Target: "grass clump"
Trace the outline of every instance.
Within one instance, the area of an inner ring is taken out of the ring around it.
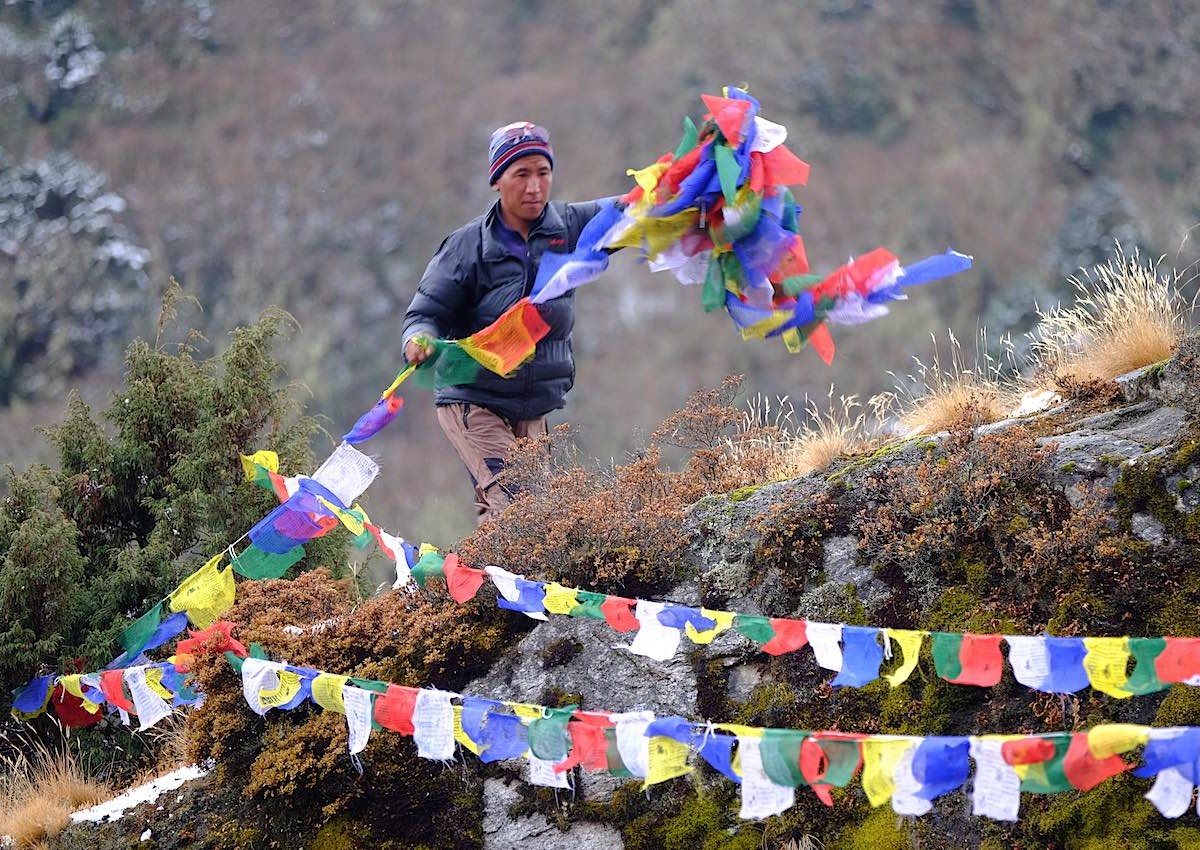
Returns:
[[[750,401],[739,425],[738,434],[729,440],[729,452],[732,464],[755,474],[759,479],[755,484],[761,484],[798,478],[826,468],[838,457],[872,450],[879,442],[856,396],[835,396],[835,387],[831,385],[828,394],[828,405],[823,409],[813,399],[806,397],[803,408],[808,418],[798,426],[795,407],[785,395],[774,402],[762,395]]]
[[[30,848],[58,835],[69,824],[71,812],[95,804],[110,797],[112,792],[106,785],[91,778],[65,739],[53,746],[27,735],[15,741],[4,734],[4,743],[12,747],[12,753],[0,754],[0,835],[9,835],[15,848]]]
[[[1045,376],[1056,386],[1067,390],[1074,385],[1098,381],[1106,382],[1130,371],[1169,359],[1175,352],[1187,328],[1190,307],[1181,294],[1179,274],[1160,275],[1159,262],[1145,262],[1137,251],[1128,256],[1121,250],[1110,262],[1085,271],[1082,276],[1069,279],[1077,297],[1072,307],[1057,306],[1049,310],[1038,310],[1039,323],[1031,334],[1034,372]]]
[[[1015,395],[1010,379],[1016,370],[1011,347],[1006,340],[1002,341],[1003,352],[998,358],[988,354],[986,334],[980,334],[973,362],[964,357],[961,344],[952,332],[948,332],[950,357],[944,362],[936,337],[932,337],[934,345],[932,359],[928,364],[914,356],[915,371],[896,383],[896,391],[878,395],[870,401],[880,419],[892,417],[907,436],[937,433],[956,427],[976,427],[1006,418],[1014,406]]]

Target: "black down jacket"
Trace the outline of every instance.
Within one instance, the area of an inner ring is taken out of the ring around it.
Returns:
[[[582,228],[598,213],[600,202],[567,203],[551,201],[530,231],[526,245],[532,270],[527,275],[525,258],[514,255],[497,235],[499,201],[490,210],[448,235],[428,265],[404,319],[402,343],[419,334],[434,338],[460,339],[485,328],[522,297],[530,293],[544,252],[573,252]],[[535,356],[507,380],[482,368],[474,383],[435,389],[436,404],[465,403],[481,405],[513,421],[532,419],[562,407],[575,378],[571,341],[574,318],[574,296],[571,292],[538,306],[550,330],[537,345]]]

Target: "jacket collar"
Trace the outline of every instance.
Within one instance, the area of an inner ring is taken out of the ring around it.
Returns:
[[[498,260],[510,254],[496,232],[499,217],[500,203],[497,199],[483,218],[482,227],[482,253],[486,260]],[[548,202],[539,219],[530,229],[530,237],[561,237],[565,235],[565,224],[560,213],[553,202]]]

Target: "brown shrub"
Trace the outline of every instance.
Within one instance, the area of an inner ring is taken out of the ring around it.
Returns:
[[[732,404],[742,378],[728,376],[719,387],[695,392],[680,410],[670,415],[652,434],[646,447],[624,465],[584,465],[572,445],[570,427],[562,426],[541,441],[523,441],[505,471],[505,484],[520,493],[503,515],[460,542],[457,553],[469,564],[492,564],[589,589],[635,594],[668,587],[677,578],[689,540],[683,529],[686,507],[707,495],[765,481],[776,458],[769,452],[736,454],[736,446],[759,437],[768,429],[742,429],[733,443],[731,435],[745,415]],[[664,455],[675,450],[683,452],[682,470],[674,471],[664,462]]]
[[[290,581],[247,582],[227,618],[239,624],[238,639],[261,645],[269,657],[331,673],[412,686],[460,687],[488,667],[525,624],[498,608],[486,587],[475,600],[460,606],[436,590],[422,595],[393,591],[352,607],[348,581],[336,581],[319,569]],[[275,816],[311,817],[320,812],[326,817],[360,804],[370,789],[363,785],[347,754],[345,719],[309,705],[261,718],[246,709],[239,676],[223,657],[200,657],[196,664],[197,677],[207,702],[190,716],[190,759],[216,758],[222,780],[237,782],[246,796],[273,801],[264,810]],[[397,782],[396,799],[418,792],[404,785],[404,776],[412,775],[412,753],[392,764],[375,763],[381,782]],[[363,762],[372,762],[371,752],[395,733],[381,732],[374,735]]]

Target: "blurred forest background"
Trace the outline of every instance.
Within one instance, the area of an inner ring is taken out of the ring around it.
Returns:
[[[525,117],[550,127],[556,151],[555,198],[577,200],[625,192],[626,172],[675,147],[683,115],[701,115],[700,94],[747,83],[768,117],[789,127],[788,147],[813,165],[800,226],[815,272],[881,244],[908,261],[951,247],[975,256],[973,271],[918,292],[888,318],[864,328],[834,328],[839,354],[831,369],[809,351],[790,357],[779,343],[742,342],[723,317],[702,314],[697,294],[619,254],[607,275],[578,296],[577,385],[558,421],[571,421],[587,456],[620,458],[695,389],[743,373],[749,395],[825,398],[829,385],[864,396],[887,389],[950,328],[971,349],[978,328],[1019,341],[1035,314],[1067,294],[1066,276],[1106,258],[1118,241],[1184,270],[1199,255],[1189,229],[1200,217],[1200,7],[1191,0],[1024,2],[1017,0],[814,0],[810,2],[659,0],[0,0],[0,461],[22,468],[51,454],[34,429],[60,419],[70,389],[102,408],[121,381],[123,350],[136,334],[153,339],[161,294],[173,275],[201,305],[180,318],[204,333],[203,354],[224,348],[231,328],[278,304],[299,323],[281,357],[327,428],[321,458],[400,368],[399,323],[425,264],[445,233],[488,207],[486,142],[494,126]],[[473,527],[467,478],[435,425],[430,395],[410,389],[403,418],[368,445],[384,466],[366,504],[377,521],[396,533],[446,546]]]

